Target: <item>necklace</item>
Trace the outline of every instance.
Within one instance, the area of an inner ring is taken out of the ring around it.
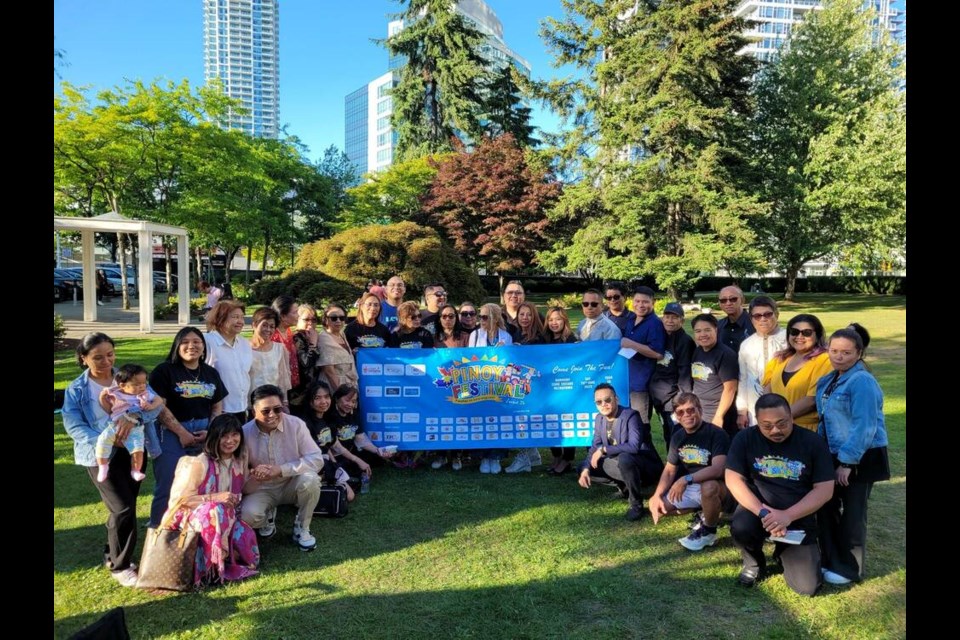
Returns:
[[[184,381],[187,381],[195,383],[199,383],[201,370],[199,361],[196,369],[191,369],[181,362],[182,367],[186,373],[189,379]]]

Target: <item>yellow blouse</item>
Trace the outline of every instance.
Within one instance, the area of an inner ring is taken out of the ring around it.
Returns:
[[[771,392],[779,394],[786,398],[791,405],[805,396],[813,397],[816,393],[816,384],[819,378],[833,370],[827,351],[805,361],[800,369],[796,371],[784,387],[782,374],[790,358],[783,360],[776,358],[771,359],[766,366],[762,383],[765,386],[769,385]],[[808,413],[794,418],[794,424],[816,432],[818,424],[818,415],[815,409]]]

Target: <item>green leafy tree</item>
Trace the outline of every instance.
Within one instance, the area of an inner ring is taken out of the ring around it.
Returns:
[[[758,238],[771,262],[787,276],[786,299],[793,299],[798,271],[809,260],[839,254],[862,266],[877,262],[877,256],[905,250],[905,93],[898,90],[905,66],[897,64],[898,49],[872,25],[874,13],[862,10],[859,0],[830,0],[794,29],[779,57],[762,70],[756,84],[757,113],[754,122],[755,166],[762,195],[772,206],[769,215],[755,219]]]
[[[542,256],[546,264],[592,270],[601,277],[629,279],[648,274],[673,295],[691,284],[700,272],[715,270],[735,255],[739,263],[758,263],[761,258],[747,220],[765,210],[748,192],[743,178],[745,125],[752,108],[747,89],[756,64],[748,57],[736,54],[746,43],[742,35],[745,22],[731,16],[737,0],[663,0],[659,2],[564,0],[566,15],[562,20],[548,18],[541,33],[555,54],[555,65],[571,64],[583,70],[581,78],[556,79],[541,85],[536,93],[575,126],[563,140],[554,139],[557,155],[579,188],[567,190],[551,216],[567,220],[576,215],[586,215],[574,237],[561,239]]]
[[[390,224],[405,221],[426,224],[427,217],[421,204],[437,173],[437,165],[450,155],[440,154],[412,159],[392,164],[384,171],[367,174],[365,182],[347,190],[348,203],[336,228],[341,230],[373,224]]]
[[[453,301],[470,300],[478,302],[486,295],[478,277],[453,248],[446,244],[435,230],[409,222],[360,227],[341,232],[330,238],[307,245],[299,253],[296,269],[315,269],[332,278],[360,287],[373,278],[386,280],[395,275],[401,275],[411,289],[415,289],[433,281],[443,281]]]
[[[403,19],[404,29],[383,41],[391,55],[404,57],[405,64],[399,72],[399,83],[392,89],[393,111],[391,122],[398,137],[395,153],[395,159],[406,160],[428,154],[453,150],[453,141],[460,133],[474,140],[479,139],[482,130],[480,119],[484,109],[483,89],[487,81],[486,62],[479,51],[485,37],[455,10],[455,4],[449,0],[396,0],[406,8],[395,17]]]

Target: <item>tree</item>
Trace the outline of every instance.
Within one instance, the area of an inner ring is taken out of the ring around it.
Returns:
[[[575,126],[555,152],[580,187],[568,190],[551,216],[561,219],[579,211],[589,215],[573,238],[561,240],[543,256],[545,263],[584,266],[592,242],[597,242],[590,268],[602,277],[630,279],[649,274],[674,297],[703,271],[712,271],[736,256],[739,263],[761,261],[747,220],[765,210],[746,190],[744,148],[746,118],[752,112],[748,89],[755,62],[737,53],[746,43],[742,35],[745,22],[731,16],[737,0],[663,0],[658,2],[563,0],[567,15],[562,21],[548,18],[541,33],[555,53],[555,65],[572,64],[587,72],[581,79],[555,80],[540,86],[537,93]]]
[[[530,125],[531,109],[524,104],[517,80],[519,73],[513,65],[504,65],[492,74],[492,78],[486,89],[484,121],[487,136],[493,138],[507,133],[512,134],[518,145],[525,147],[535,146],[540,142],[532,136],[536,128]]]
[[[335,228],[340,231],[355,227],[373,224],[389,224],[407,221],[424,224],[428,221],[422,207],[422,199],[427,193],[437,173],[437,165],[450,154],[441,154],[396,162],[383,171],[366,175],[366,182],[347,190],[348,203]]]
[[[862,11],[859,0],[831,0],[795,28],[778,58],[762,69],[756,84],[757,111],[754,121],[754,161],[762,196],[772,205],[769,215],[756,219],[758,239],[773,264],[787,275],[786,299],[793,299],[797,274],[804,262],[829,255],[844,254],[862,263],[870,263],[876,255],[905,249],[905,94],[897,89],[905,67],[897,64],[897,50],[885,34],[873,28],[873,11]]]
[[[417,288],[434,281],[442,281],[450,293],[452,301],[471,300],[478,303],[484,298],[485,293],[478,277],[455,251],[445,243],[435,230],[409,222],[361,227],[341,232],[330,238],[307,245],[301,251],[297,261],[296,269],[315,269],[334,279],[359,287],[374,278],[386,281],[394,275],[401,275],[410,288]]]
[[[395,153],[395,159],[404,160],[453,149],[452,141],[461,134],[477,141],[482,131],[480,117],[484,110],[483,88],[487,81],[486,62],[479,51],[485,37],[455,10],[455,4],[449,0],[396,0],[407,8],[395,16],[403,20],[404,28],[384,41],[391,56],[403,56],[405,64],[399,72],[399,83],[392,89],[393,111],[390,122],[398,136]]]
[[[549,222],[544,211],[553,205],[560,193],[561,188],[548,169],[519,147],[510,133],[491,140],[485,138],[473,152],[463,152],[452,155],[438,165],[438,172],[424,201],[424,211],[441,227],[456,249],[474,265],[485,267],[500,274],[525,267],[534,260],[536,249],[545,247]]]

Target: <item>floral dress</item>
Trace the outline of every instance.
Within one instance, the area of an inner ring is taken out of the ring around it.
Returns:
[[[227,491],[239,494],[247,478],[247,457],[235,458],[229,467],[212,460],[205,453],[194,457],[185,455],[178,463],[170,496],[170,505],[163,526],[177,530],[190,525],[200,536],[195,563],[194,581],[197,586],[208,583],[239,580],[258,574],[260,555],[254,530],[238,517],[238,509],[221,502],[205,502],[192,509],[178,506],[185,500],[197,495],[206,495]]]

